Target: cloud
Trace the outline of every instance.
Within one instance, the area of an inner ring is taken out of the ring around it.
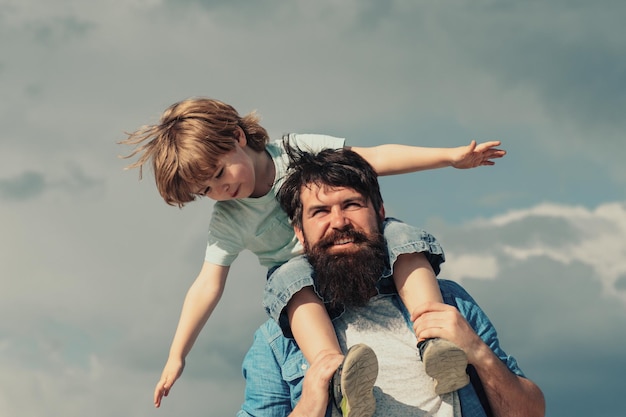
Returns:
[[[626,108],[626,98],[623,93],[625,85],[626,60],[620,52],[625,46],[623,38],[616,38],[616,32],[620,31],[618,15],[625,10],[624,5],[612,0],[607,0],[592,5],[582,2],[565,4],[559,1],[545,2],[539,15],[536,3],[495,2],[488,1],[466,6],[464,15],[450,12],[441,14],[441,22],[456,23],[448,25],[455,39],[461,39],[461,33],[465,37],[459,50],[464,56],[495,76],[507,88],[529,88],[541,97],[547,111],[560,118],[568,119],[580,126],[606,124],[623,126],[622,109]]]
[[[538,383],[546,395],[549,415],[597,415],[594,404],[602,403],[608,416],[619,408],[617,386],[622,378],[620,370],[626,362],[621,351],[626,339],[626,334],[615,330],[626,327],[626,293],[624,284],[626,244],[623,237],[626,231],[626,204],[622,202],[600,204],[594,208],[553,204],[543,204],[469,222],[459,227],[436,227],[444,231],[435,233],[443,244],[447,259],[440,276],[460,281],[485,310],[497,327],[504,350],[517,358],[528,377]],[[578,378],[582,371],[586,378]]]
[[[44,176],[41,172],[26,171],[16,177],[7,179],[0,179],[0,199],[13,200],[23,200],[35,197],[41,194],[44,190],[46,185]]]
[[[553,204],[544,204],[523,210],[513,210],[505,214],[488,219],[475,221],[465,226],[453,236],[444,236],[443,239],[450,240],[449,262],[452,266],[451,272],[456,280],[469,276],[478,277],[483,276],[492,277],[494,269],[502,269],[503,265],[514,264],[538,258],[549,258],[566,266],[576,262],[588,266],[593,273],[593,278],[600,282],[605,293],[620,299],[626,304],[626,294],[618,283],[626,273],[626,246],[623,237],[626,233],[626,204],[618,202],[603,204],[591,210],[581,206],[568,206]],[[470,269],[463,265],[470,254],[476,257],[482,256],[483,263],[473,262]],[[455,253],[459,253],[461,263],[457,264]],[[493,258],[499,259],[494,266]]]
[[[91,177],[86,174],[80,166],[72,164],[68,164],[67,169],[69,172],[62,178],[53,180],[47,179],[45,174],[41,172],[27,170],[16,176],[11,178],[0,178],[0,200],[13,201],[21,201],[33,199],[38,197],[48,190],[61,190],[70,193],[80,193],[93,188],[102,187],[104,184],[104,180]]]

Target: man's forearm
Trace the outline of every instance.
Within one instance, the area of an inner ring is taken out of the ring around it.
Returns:
[[[481,360],[473,364],[481,379],[488,399],[495,417],[545,417],[545,401],[542,392],[532,381],[518,376],[511,372],[503,362],[485,345],[485,351],[481,356]]]
[[[309,401],[303,397],[296,405],[293,410],[289,415],[289,417],[324,417],[326,412],[327,407],[320,402]]]

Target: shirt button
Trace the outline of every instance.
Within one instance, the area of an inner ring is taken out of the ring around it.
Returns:
[[[302,370],[306,370],[307,368],[307,364],[302,364],[301,367]]]

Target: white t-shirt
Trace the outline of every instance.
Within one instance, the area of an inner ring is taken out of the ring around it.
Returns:
[[[284,180],[289,161],[281,140],[267,144],[266,149],[275,164],[276,172],[274,183],[270,191],[264,196],[257,198],[248,198],[216,202],[214,206],[209,228],[208,241],[205,256],[206,261],[214,264],[226,266],[231,265],[241,251],[247,249],[257,255],[262,266],[270,268],[285,262],[294,256],[301,253],[302,249],[296,237],[285,212],[279,206],[276,195]],[[325,135],[299,134],[291,134],[288,139],[291,146],[316,153],[327,148],[339,149],[344,146],[345,139]]]
[[[460,402],[456,391],[440,396],[435,393],[433,379],[426,374],[416,346],[417,341],[401,311],[391,296],[376,296],[363,308],[351,308],[333,322],[341,346],[346,352],[348,347],[358,343],[364,343],[371,347],[377,355],[379,366],[379,371],[374,390],[376,401],[376,411],[374,416],[415,417],[461,417]],[[333,416],[340,417],[340,413],[333,406]]]

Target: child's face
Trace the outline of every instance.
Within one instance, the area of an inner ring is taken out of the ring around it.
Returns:
[[[246,151],[245,135],[243,140],[238,136],[238,145],[234,150],[226,154],[220,158],[214,176],[205,182],[198,185],[198,194],[203,195],[217,201],[223,201],[250,197],[254,190],[255,186],[255,171],[252,159]]]

